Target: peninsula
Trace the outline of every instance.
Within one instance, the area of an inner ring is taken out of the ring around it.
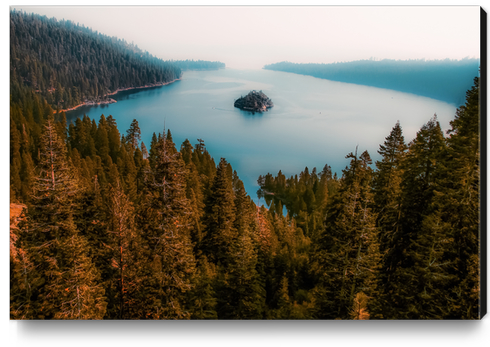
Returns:
[[[248,94],[244,97],[241,97],[235,101],[234,106],[243,110],[255,112],[262,112],[274,106],[270,98],[269,98],[261,91],[258,92],[254,90]]]

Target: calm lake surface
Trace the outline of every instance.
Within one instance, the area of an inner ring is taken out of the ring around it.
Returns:
[[[299,173],[306,167],[321,171],[326,163],[339,175],[349,162],[345,157],[350,152],[354,152],[358,144],[360,153],[367,149],[374,162],[381,158],[376,151],[399,119],[407,143],[415,137],[417,131],[436,113],[444,131],[449,129],[449,122],[455,115],[456,105],[432,99],[390,90],[331,81],[295,74],[264,70],[244,70],[225,69],[216,71],[186,71],[181,80],[162,87],[121,92],[113,97],[118,103],[91,107],[85,106],[66,114],[69,122],[85,114],[98,122],[101,114],[114,116],[121,134],[125,134],[133,119],[138,120],[142,133],[142,140],[149,149],[152,133],[163,132],[164,126],[172,132],[173,139],[178,149],[187,137],[194,146],[199,138],[203,139],[209,152],[218,164],[221,157],[226,158],[241,178],[249,195],[257,202],[257,178],[270,172],[275,176],[280,169],[288,177]],[[252,90],[262,90],[276,105],[267,112],[254,114],[234,108],[234,100]]]

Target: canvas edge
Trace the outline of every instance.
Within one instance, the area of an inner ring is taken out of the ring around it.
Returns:
[[[481,174],[480,217],[480,307],[479,318],[481,319],[487,314],[487,217],[486,213],[487,209],[487,97],[487,12],[480,6],[480,97],[480,113],[481,159]]]

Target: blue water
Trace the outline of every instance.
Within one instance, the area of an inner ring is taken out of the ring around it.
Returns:
[[[116,119],[120,133],[125,133],[134,118],[138,120],[142,133],[142,140],[149,149],[152,134],[162,132],[164,128],[170,129],[177,148],[187,137],[194,145],[200,137],[217,163],[222,156],[230,162],[242,180],[249,195],[257,202],[257,178],[270,172],[275,176],[280,169],[287,176],[298,174],[307,166],[310,170],[315,166],[319,172],[328,163],[339,176],[349,161],[344,157],[359,146],[359,153],[367,149],[374,160],[380,159],[377,149],[399,119],[407,143],[415,137],[416,133],[433,115],[437,115],[443,129],[449,129],[449,122],[454,117],[456,106],[437,100],[390,90],[331,81],[295,74],[263,70],[242,70],[224,69],[215,71],[193,71],[185,72],[182,80],[161,87],[121,92],[112,97],[119,102],[113,104],[80,108],[67,113],[68,122],[84,114],[98,121],[101,115],[111,115]],[[251,90],[261,90],[272,99],[275,106],[264,113],[250,113],[233,107],[235,99],[247,94]]]

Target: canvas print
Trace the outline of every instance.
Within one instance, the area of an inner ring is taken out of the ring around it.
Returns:
[[[438,7],[226,6],[96,7],[86,6],[12,6],[10,10],[10,316],[11,320],[410,320],[480,319],[486,313],[484,272],[481,267],[485,232],[481,219],[481,177],[482,106],[486,101],[479,88],[485,73],[480,60],[480,28],[487,16],[479,6]]]

